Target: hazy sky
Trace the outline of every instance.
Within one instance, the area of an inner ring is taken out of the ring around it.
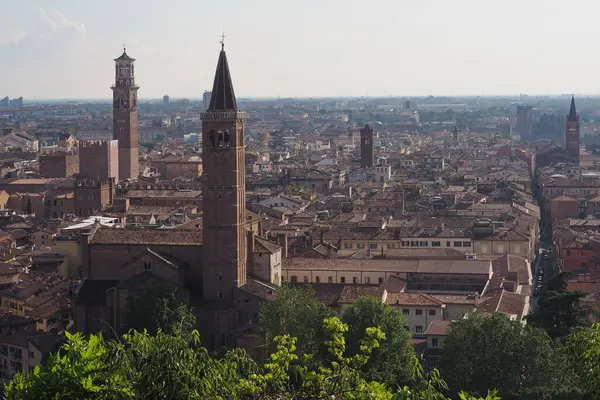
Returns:
[[[198,97],[211,86],[219,50],[219,36],[225,31],[227,53],[237,96],[344,96],[407,95],[600,93],[599,4],[592,0],[451,0],[219,0],[0,0],[0,96],[35,98],[108,98],[114,77],[113,59],[119,56],[125,43],[130,55],[136,59],[136,78],[142,98],[159,97],[165,94],[175,97]]]

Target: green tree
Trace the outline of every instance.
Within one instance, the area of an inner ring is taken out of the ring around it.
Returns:
[[[463,390],[473,395],[483,395],[491,388],[497,388],[503,399],[549,399],[558,394],[568,392],[572,380],[561,351],[543,330],[528,325],[524,325],[519,321],[512,321],[502,314],[488,316],[478,313],[472,313],[466,319],[452,323],[448,335],[443,343],[440,366],[452,392]]]
[[[419,363],[411,343],[411,335],[405,328],[406,322],[404,316],[397,310],[375,298],[361,298],[350,305],[343,311],[343,320],[349,327],[346,335],[350,354],[356,354],[360,352],[361,341],[368,327],[378,327],[385,333],[386,339],[381,341],[380,346],[375,350],[369,362],[362,367],[367,379],[374,380],[388,384],[403,385],[413,382],[416,376]]]
[[[537,327],[544,329],[552,338],[565,338],[575,327],[585,325],[589,310],[581,304],[581,299],[585,297],[585,293],[578,291],[569,291],[567,279],[569,275],[566,273],[560,273],[548,281],[547,288],[545,292],[538,302],[538,307],[535,312],[527,316],[528,322]]]
[[[568,359],[574,371],[579,378],[579,386],[581,389],[581,398],[592,399],[596,399],[600,398],[600,324],[595,324],[591,327],[587,328],[581,327],[575,328],[573,332],[567,339],[565,345],[565,351]]]
[[[317,299],[314,289],[309,286],[283,285],[279,291],[277,300],[264,304],[259,315],[259,324],[267,334],[269,341],[278,336],[290,335],[298,339],[297,347],[300,352],[315,355],[319,354],[322,350],[322,345],[326,336],[322,321],[332,315],[332,311],[325,305]]]
[[[141,291],[130,298],[126,307],[126,317],[128,330],[133,329],[141,332],[146,330],[151,334],[155,334],[160,330],[167,333],[178,334],[189,336],[196,324],[196,320],[190,308],[178,297],[179,293],[177,287],[168,283],[162,283],[152,282],[143,287]]]
[[[57,354],[50,357],[46,365],[36,368],[33,374],[20,373],[4,387],[7,400],[44,399],[148,399],[238,399],[242,400],[319,399],[358,400],[364,399],[399,400],[448,400],[438,389],[446,386],[437,373],[413,388],[405,387],[395,391],[380,382],[364,380],[360,371],[374,349],[378,348],[385,335],[380,329],[372,327],[366,329],[358,354],[346,356],[345,334],[349,328],[335,316],[322,321],[323,329],[328,332],[326,344],[332,361],[326,364],[312,365],[306,361],[311,355],[297,353],[296,339],[286,335],[275,338],[276,349],[263,365],[256,364],[243,350],[231,350],[221,359],[212,358],[204,348],[198,347],[198,334],[194,332],[192,346],[187,339],[159,332],[155,335],[133,332],[123,336],[121,341],[104,341],[100,335],[92,335],[88,340],[79,334],[68,335],[68,341]],[[471,400],[470,396],[461,393],[460,399]],[[486,400],[498,400],[497,396],[490,394]]]

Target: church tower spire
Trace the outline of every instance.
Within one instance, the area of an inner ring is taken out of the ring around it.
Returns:
[[[565,148],[567,152],[571,157],[572,160],[578,164],[579,164],[580,150],[580,124],[579,115],[577,112],[575,104],[574,95],[571,100],[570,108],[569,113],[567,116],[565,136]]]
[[[236,288],[246,284],[247,236],[245,226],[246,218],[245,195],[245,113],[238,110],[226,54],[222,43],[214,79],[211,101],[207,111],[202,113],[202,151],[204,178],[203,195],[203,205],[204,253],[201,274],[202,287],[202,300],[208,313],[205,317],[210,339],[206,338],[209,349],[229,345],[229,336],[237,320],[234,309],[234,296]]]

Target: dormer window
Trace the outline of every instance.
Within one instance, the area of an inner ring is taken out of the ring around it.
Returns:
[[[144,261],[144,270],[151,270],[151,262],[149,261]]]

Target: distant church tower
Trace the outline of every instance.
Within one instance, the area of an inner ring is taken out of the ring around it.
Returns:
[[[576,163],[579,164],[580,150],[580,125],[579,116],[576,110],[575,102],[574,97],[572,97],[569,114],[568,114],[566,123],[565,142],[565,148],[567,152]]]
[[[110,88],[113,90],[113,139],[118,139],[119,178],[122,180],[129,178],[137,178],[139,174],[138,143],[138,115],[137,92],[139,88],[135,83],[134,72],[134,59],[128,56],[124,48],[123,54],[118,58],[114,60],[116,65],[115,85]]]
[[[202,122],[202,154],[205,179],[203,189],[203,207],[204,251],[202,271],[203,324],[210,333],[205,341],[209,347],[215,349],[229,344],[229,336],[237,322],[237,315],[234,309],[234,290],[246,283],[247,239],[245,227],[246,216],[245,193],[245,113],[238,109],[223,43],[218,62],[210,102],[206,111],[201,114]]]
[[[374,152],[373,133],[373,129],[367,124],[360,132],[361,163],[361,168],[369,168],[374,166]]]
[[[456,125],[455,124],[452,135],[453,141],[454,143],[458,143],[458,133],[459,133]]]

